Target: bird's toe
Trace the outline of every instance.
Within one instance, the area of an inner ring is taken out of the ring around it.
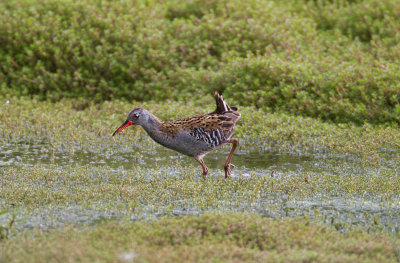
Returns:
[[[230,168],[230,166],[235,166],[231,164],[227,164],[229,165],[224,166],[225,174],[225,178],[227,178],[231,176],[232,172]]]

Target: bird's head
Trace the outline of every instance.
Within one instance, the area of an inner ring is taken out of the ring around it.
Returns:
[[[132,125],[140,125],[147,120],[148,116],[148,111],[142,108],[135,108],[129,113],[127,118],[125,122],[114,132],[112,136],[114,136],[126,128]]]

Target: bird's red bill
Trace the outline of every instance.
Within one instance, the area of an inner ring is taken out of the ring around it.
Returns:
[[[125,121],[113,134],[112,136],[114,136],[120,132],[124,129],[132,125],[132,121]]]

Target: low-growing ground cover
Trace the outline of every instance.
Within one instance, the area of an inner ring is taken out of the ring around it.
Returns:
[[[83,167],[51,166],[19,168],[2,168],[1,202],[3,207],[9,211],[8,216],[16,212],[20,222],[14,223],[22,228],[35,226],[50,227],[59,226],[65,223],[87,223],[94,222],[101,218],[153,219],[159,217],[178,214],[195,215],[212,211],[251,212],[281,218],[293,216],[313,217],[314,221],[327,223],[341,230],[350,229],[356,226],[365,226],[365,229],[380,229],[385,228],[389,231],[399,232],[399,205],[400,183],[397,168],[378,171],[370,171],[364,175],[303,171],[272,173],[264,174],[260,172],[252,174],[239,169],[233,179],[222,180],[222,171],[213,170],[213,175],[205,181],[199,178],[199,168],[192,163],[184,164],[180,161],[173,165],[177,167],[141,168],[139,164],[129,170],[87,165]],[[79,216],[68,215],[68,211]],[[2,221],[6,224],[6,216]]]
[[[400,245],[395,237],[387,233],[376,233],[370,234],[360,231],[352,231],[346,234],[341,234],[324,226],[316,225],[304,219],[277,220],[250,214],[208,214],[197,217],[186,217],[170,218],[148,223],[136,222],[101,223],[95,228],[81,228],[67,227],[61,231],[36,231],[32,233],[26,233],[14,239],[4,241],[0,249],[2,262],[154,262],[310,262],[396,262],[399,258]]]

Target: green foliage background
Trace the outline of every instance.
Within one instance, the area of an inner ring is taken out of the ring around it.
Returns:
[[[220,91],[233,103],[241,105],[253,105],[262,109],[316,117],[337,122],[400,123],[400,18],[400,4],[399,0],[308,1],[304,0],[262,1],[217,0],[167,1],[157,0],[127,1],[86,0],[82,1],[64,0],[11,0],[0,2],[0,93],[4,96],[33,96],[45,100],[55,101],[65,98],[78,98],[89,101],[101,101],[113,99],[134,100],[191,100]]]

